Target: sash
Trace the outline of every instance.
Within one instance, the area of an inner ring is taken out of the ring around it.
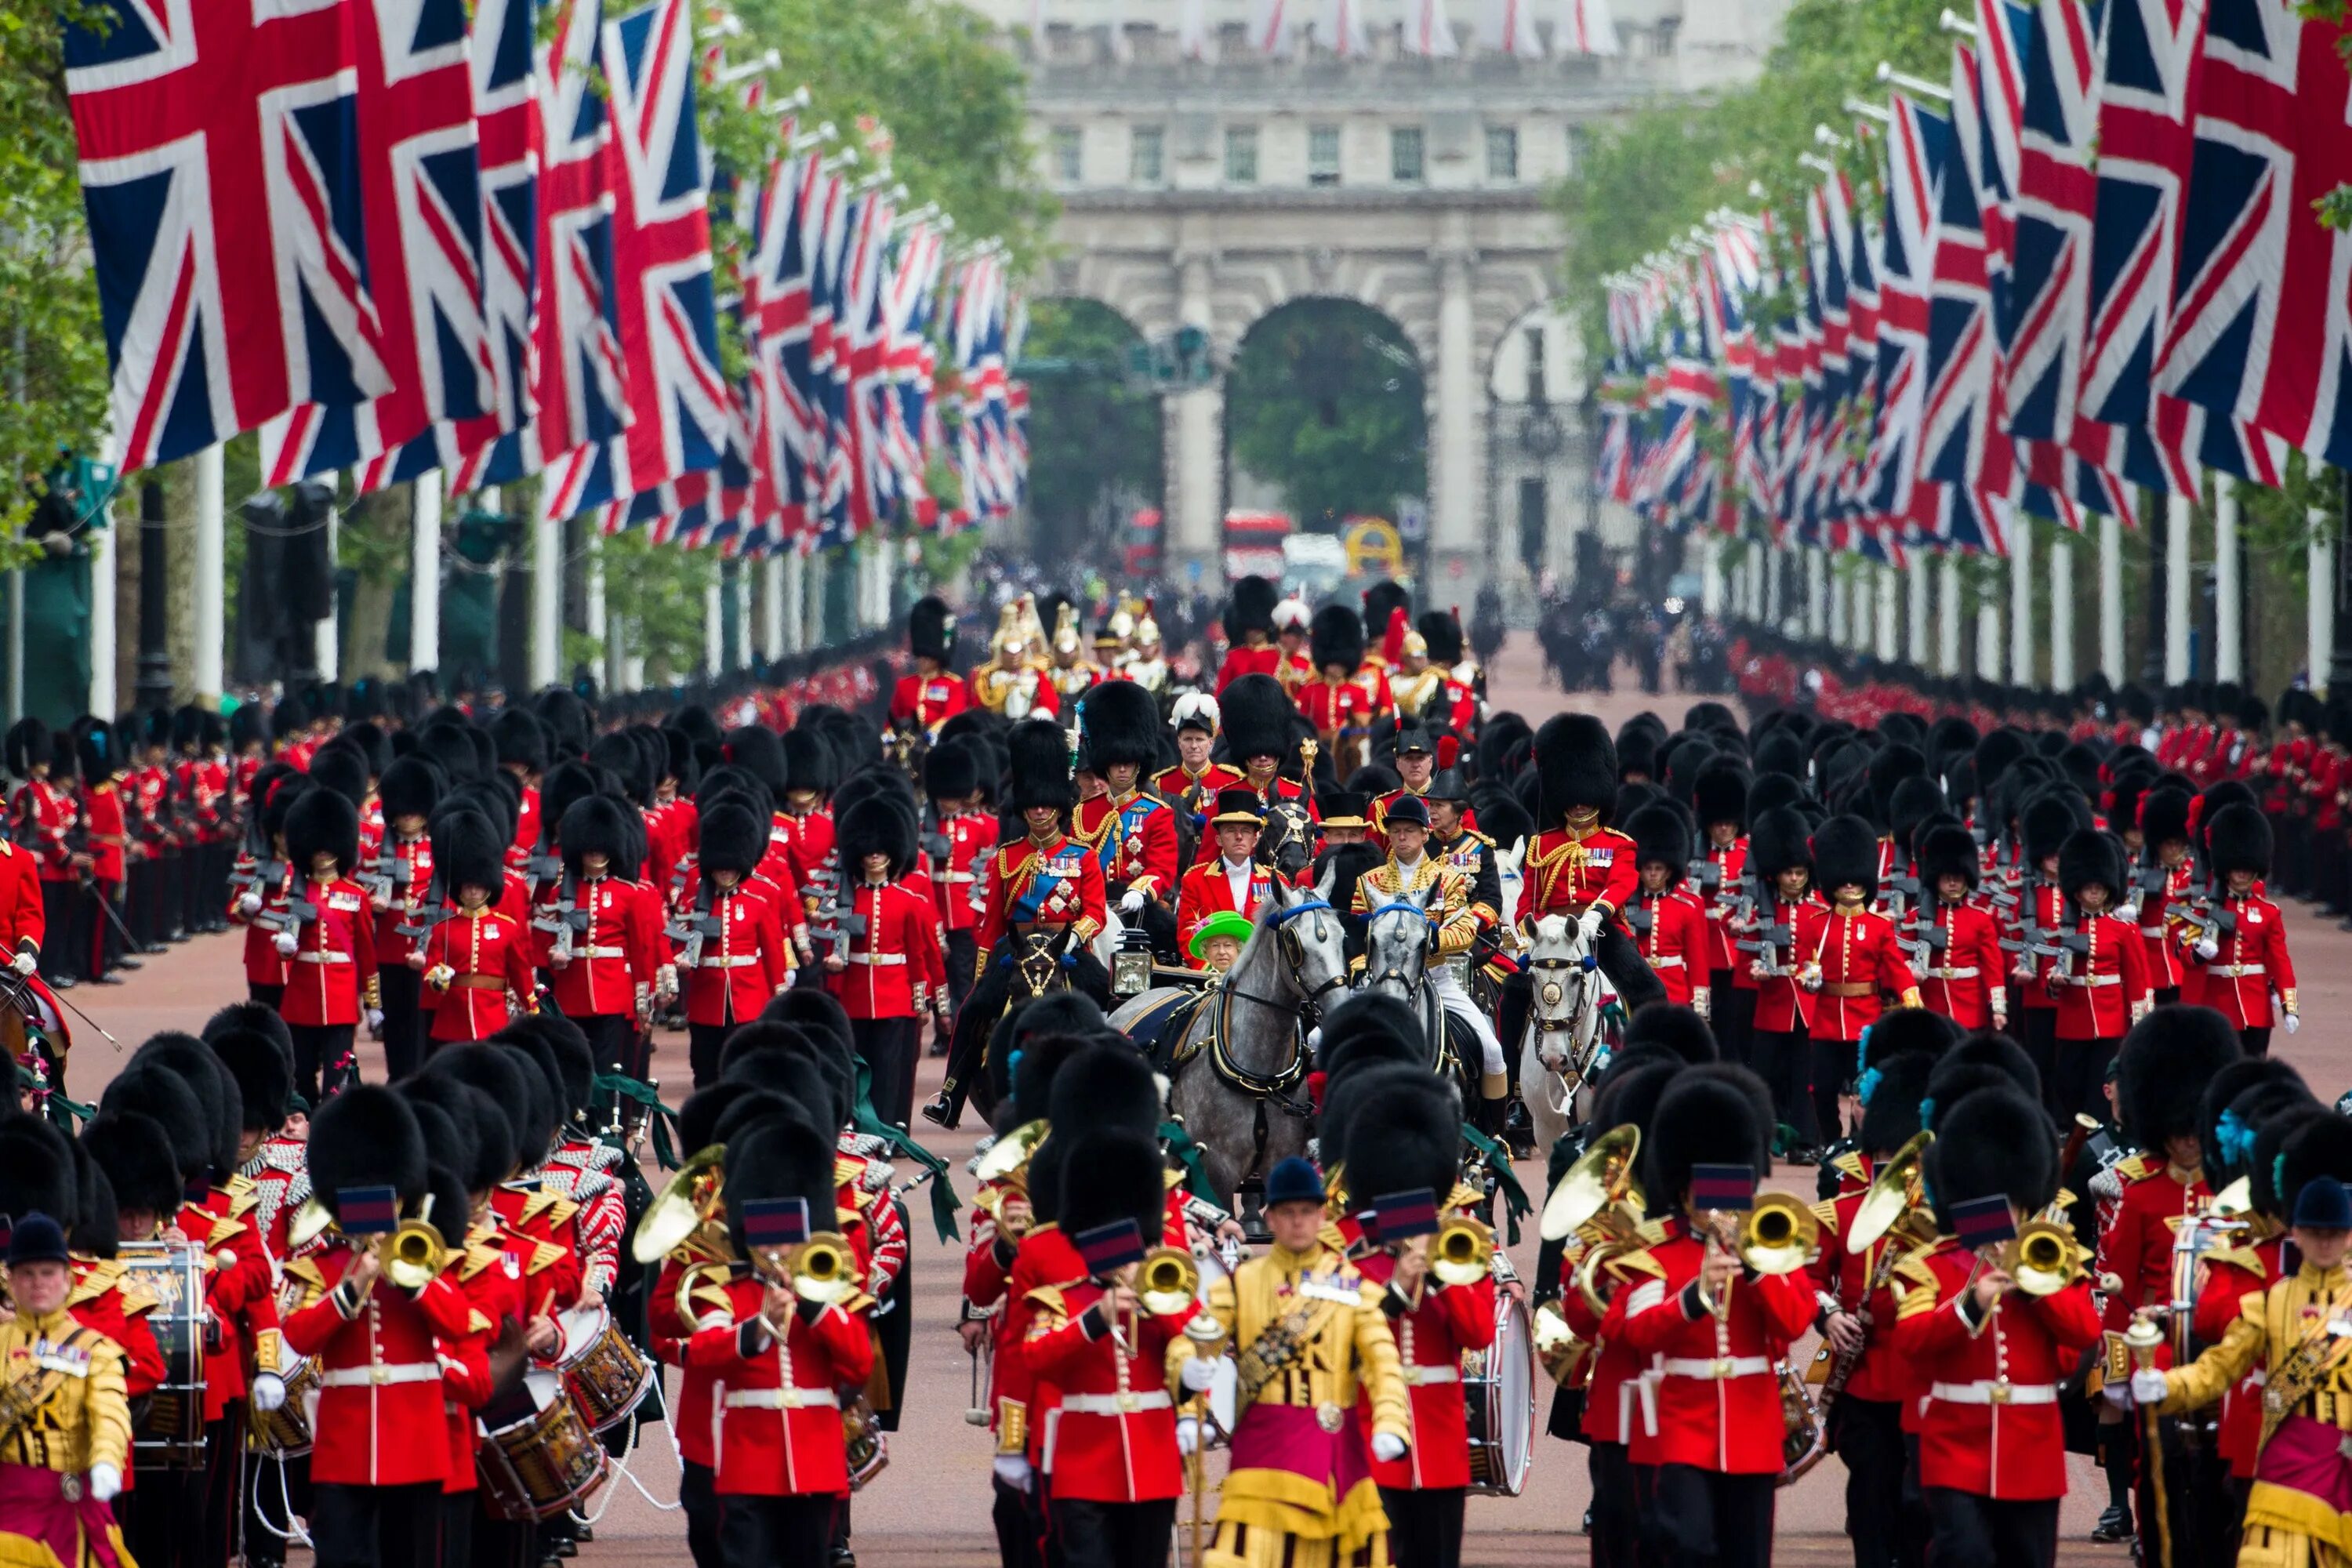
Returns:
[[[1340,1303],[1306,1298],[1286,1315],[1268,1323],[1236,1357],[1237,1384],[1241,1405],[1252,1404],[1264,1387],[1299,1358],[1308,1342],[1318,1337]]]
[[[2298,1341],[2286,1355],[2269,1368],[2263,1393],[2261,1446],[2267,1446],[2282,1423],[2352,1354],[2352,1336],[2329,1333],[2327,1325],[2352,1308],[2352,1282],[2348,1284],[2329,1301],[2329,1310],[2315,1331]]]

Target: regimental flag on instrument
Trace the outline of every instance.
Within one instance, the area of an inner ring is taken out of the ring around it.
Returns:
[[[1091,1278],[1105,1279],[1129,1265],[1141,1262],[1147,1253],[1139,1227],[1132,1218],[1123,1218],[1077,1233],[1073,1239]]]
[[[811,1233],[809,1207],[806,1198],[795,1196],[744,1200],[741,1214],[746,1245],[756,1250],[771,1250],[800,1246],[807,1241]]]
[[[1743,1212],[1753,1208],[1758,1177],[1752,1165],[1734,1163],[1695,1163],[1691,1171],[1689,1205],[1692,1209],[1727,1212]]]
[[[1374,1200],[1371,1228],[1383,1245],[1436,1232],[1438,1226],[1437,1196],[1429,1188],[1382,1194]]]
[[[2016,1237],[2016,1222],[2006,1194],[1993,1194],[1955,1203],[1949,1207],[1955,1234],[1962,1247],[1969,1250],[2003,1244]]]
[[[387,1234],[397,1228],[399,1222],[399,1200],[396,1189],[387,1184],[342,1188],[336,1194],[335,1215],[337,1225],[347,1237]]]

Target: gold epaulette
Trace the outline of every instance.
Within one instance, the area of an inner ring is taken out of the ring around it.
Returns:
[[[284,1266],[284,1274],[323,1292],[326,1288],[326,1281],[314,1258],[303,1257],[289,1260]]]
[[[862,1208],[856,1206],[844,1206],[836,1205],[835,1222],[836,1228],[846,1233],[851,1227],[864,1225],[864,1214]]]
[[[499,1260],[504,1255],[500,1247],[478,1243],[469,1243],[465,1249],[459,1273],[459,1279],[470,1280]]]
[[[1171,1165],[1163,1169],[1163,1192],[1173,1192],[1183,1180],[1185,1173],[1181,1168]]]
[[[473,1334],[488,1333],[493,1330],[495,1325],[491,1320],[478,1309],[470,1309],[467,1326],[467,1332]]]
[[[1816,1202],[1809,1207],[1822,1229],[1831,1234],[1841,1234],[1836,1201],[1832,1199]]]
[[[543,1184],[526,1195],[524,1204],[513,1225],[513,1228],[519,1230],[552,1206],[559,1200],[559,1194],[552,1189]]]
[[[534,1274],[543,1271],[566,1256],[565,1248],[544,1242],[534,1244],[533,1253],[526,1267],[526,1273]]]
[[[1664,1221],[1646,1217],[1636,1226],[1636,1233],[1646,1247],[1654,1247],[1664,1243],[1667,1237]]]
[[[137,1316],[153,1310],[161,1305],[161,1300],[142,1276],[126,1270],[115,1283],[125,1318]]]
[[[1894,1265],[1891,1285],[1896,1296],[1899,1318],[1934,1310],[1941,1299],[1941,1284],[1923,1251],[1905,1254]]]
[[[1036,1323],[1045,1327],[1057,1326],[1068,1317],[1067,1306],[1061,1286],[1046,1286],[1033,1289],[1026,1293],[1024,1300],[1037,1309]],[[1033,1327],[1031,1332],[1033,1336],[1039,1331],[1039,1327]]]
[[[1648,1248],[1622,1254],[1602,1265],[1623,1280],[1637,1275],[1663,1280],[1665,1277],[1665,1269]]]
[[[846,1155],[837,1155],[834,1168],[835,1184],[838,1186],[853,1186],[858,1183],[865,1168],[865,1161],[861,1158]]]
[[[2160,1172],[2163,1168],[2161,1164],[2152,1164],[2145,1154],[2134,1154],[2118,1162],[2114,1168],[2119,1182],[2125,1184],[2137,1182]]]
[[[1485,1194],[1466,1184],[1457,1183],[1446,1196],[1442,1208],[1448,1212],[1475,1208],[1485,1202]]]
[[[1842,1173],[1866,1184],[1872,1178],[1859,1151],[1849,1151],[1834,1159],[1833,1165]]]
[[[2265,1266],[2257,1249],[2244,1247],[2214,1247],[2202,1254],[2202,1260],[2207,1266],[2226,1265],[2242,1269],[2259,1278],[2266,1273]]]
[[[549,1206],[547,1212],[550,1225],[558,1230],[571,1223],[580,1211],[581,1205],[571,1200],[558,1195]]]
[[[2057,1192],[2049,1208],[2049,1212],[2069,1209],[2079,1200],[2078,1195],[2063,1185]]]
[[[241,1222],[224,1215],[215,1216],[213,1225],[206,1240],[207,1247],[216,1247],[237,1236],[245,1233],[248,1227]]]
[[[92,1263],[78,1281],[67,1298],[66,1304],[68,1308],[99,1299],[120,1283],[125,1268],[119,1259],[103,1259]]]

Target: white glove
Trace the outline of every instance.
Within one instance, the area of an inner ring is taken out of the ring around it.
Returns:
[[[1407,1452],[1408,1445],[1405,1439],[1392,1433],[1377,1433],[1372,1436],[1370,1447],[1373,1458],[1382,1462],[1392,1462],[1402,1459]]]
[[[20,950],[12,961],[12,966],[19,975],[29,977],[36,973],[37,963],[37,953],[30,950]]]
[[[260,895],[248,891],[240,895],[237,900],[237,908],[239,912],[249,916],[259,911],[262,906]]]
[[[2212,938],[2209,937],[2197,942],[2193,949],[2195,955],[2201,960],[2210,961],[2218,956],[2218,944]]]
[[[2118,907],[2116,912],[2117,918],[2128,922],[2137,924],[2140,915],[2140,905],[2136,901],[2124,904]]]
[[[2136,1403],[2144,1405],[2160,1405],[2168,1396],[2168,1389],[2166,1375],[2163,1372],[2152,1368],[2134,1373],[2130,1380],[2130,1394]]]
[[[110,1502],[121,1492],[122,1478],[117,1467],[105,1463],[92,1465],[88,1474],[88,1492],[93,1500],[100,1502]]]
[[[1588,949],[1597,941],[1604,918],[1602,911],[1596,908],[1587,910],[1579,919],[1580,940]]]
[[[1702,989],[1694,992],[1692,1005],[1694,1011],[1701,1020],[1711,1020],[1711,991]]]
[[[999,1455],[992,1461],[992,1470],[997,1480],[1013,1489],[1026,1490],[1032,1473],[1032,1467],[1024,1457],[1018,1455]]]
[[[252,1408],[265,1415],[278,1410],[285,1404],[287,1393],[284,1382],[277,1373],[265,1372],[257,1374],[249,1394]]]
[[[1192,1417],[1183,1417],[1177,1422],[1176,1439],[1181,1456],[1190,1457],[1200,1445],[1200,1423]]]
[[[1141,910],[1147,897],[1141,889],[1130,888],[1122,897],[1119,903],[1119,909],[1124,913],[1132,914]]]
[[[367,1008],[364,1016],[367,1028],[373,1037],[381,1038],[383,1026],[384,1016],[381,1008]]]
[[[298,951],[299,943],[297,936],[289,931],[282,931],[275,934],[272,940],[272,945],[279,954],[291,956]]]
[[[1180,1381],[1186,1391],[1195,1393],[1206,1392],[1212,1387],[1215,1380],[1219,1358],[1204,1358],[1196,1356],[1184,1363],[1180,1373]]]
[[[657,994],[665,1003],[674,1000],[678,993],[678,980],[677,968],[673,965],[663,965],[657,973]]]
[[[2104,1382],[2101,1392],[2102,1396],[2109,1405],[2119,1411],[2127,1411],[2132,1408],[2134,1402],[2127,1380]]]
[[[2298,1031],[2300,1026],[2299,1014],[2290,1012],[2284,1015],[2281,1026],[2290,1037]]]

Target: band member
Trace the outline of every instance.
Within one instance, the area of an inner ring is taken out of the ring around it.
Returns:
[[[625,1070],[632,1062],[642,1022],[648,1015],[659,958],[656,948],[658,923],[647,889],[620,873],[622,868],[636,864],[638,835],[622,803],[606,796],[590,796],[569,805],[556,828],[564,869],[552,899],[534,923],[537,966],[551,971],[555,1005],[587,1035],[599,1071]]]
[[[411,962],[421,953],[421,945],[407,933],[419,926],[435,869],[434,843],[426,827],[439,802],[442,783],[436,770],[414,755],[392,762],[378,782],[386,829],[378,856],[358,879],[370,889],[377,958],[383,973],[382,990],[387,1081],[397,1081],[415,1068],[422,1057],[427,1025],[422,1005],[420,974],[426,965]],[[503,885],[503,875],[489,886],[493,898]],[[475,1038],[484,1032],[436,1037]]]
[[[1718,763],[1701,769],[1694,783],[1694,800],[1704,847],[1692,863],[1695,886],[1709,931],[1707,988],[1710,999],[1709,1020],[1727,1060],[1750,1061],[1756,993],[1729,921],[1748,877],[1748,775],[1740,769]]]
[[[1211,752],[1220,729],[1221,710],[1215,698],[1194,691],[1179,697],[1173,709],[1172,719],[1180,761],[1152,775],[1151,788],[1179,812],[1189,837],[1198,839],[1219,790],[1243,783],[1241,773],[1228,764],[1211,761]]]
[[[780,908],[787,894],[753,874],[766,848],[766,834],[752,809],[732,799],[712,803],[698,818],[697,858],[681,898],[676,962],[684,986],[693,1083],[698,1088],[716,1081],[726,1040],[744,1023],[759,1017],[769,999],[787,988],[795,963],[784,932],[787,917],[799,912]]]
[[[1868,909],[1876,889],[1877,843],[1866,822],[1855,816],[1832,817],[1812,834],[1814,873],[1830,904],[1808,906],[1798,912],[1795,934],[1800,984],[1816,997],[1811,1026],[1811,1108],[1817,1148],[1843,1136],[1841,1097],[1861,1033],[1881,1016],[1881,993],[1896,996],[1903,1007],[1920,1005],[1916,981],[1896,943],[1893,922]]]
[[[834,1138],[797,1116],[778,1113],[729,1136],[725,1196],[728,1227],[739,1267],[724,1285],[728,1308],[709,1313],[686,1343],[687,1364],[709,1368],[721,1380],[714,1492],[721,1500],[720,1550],[727,1568],[771,1568],[775,1563],[818,1563],[830,1556],[835,1512],[845,1505],[850,1483],[838,1389],[861,1387],[872,1373],[871,1299],[857,1285],[853,1264],[840,1291],[828,1290],[806,1263],[811,1238],[835,1205]]]
[[[1689,860],[1690,843],[1682,815],[1669,805],[1654,805],[1635,813],[1627,825],[1641,878],[1640,888],[1623,911],[1624,921],[1645,962],[1659,977],[1670,1004],[1691,1006],[1702,1018],[1709,1016],[1709,934],[1705,911],[1682,885]]]
[[[1254,922],[1262,905],[1272,896],[1272,872],[1255,858],[1263,826],[1263,808],[1256,795],[1244,786],[1220,791],[1216,814],[1208,821],[1217,848],[1216,858],[1193,865],[1181,879],[1175,918],[1179,941],[1189,953],[1193,937],[1211,916],[1233,911]]]
[[[1549,913],[1569,916],[1587,950],[1593,953],[1630,1012],[1663,996],[1664,988],[1644,963],[1618,917],[1638,884],[1632,838],[1608,826],[1618,786],[1617,752],[1605,728],[1588,714],[1562,714],[1547,721],[1533,739],[1533,750],[1541,782],[1540,828],[1528,852],[1528,872],[1531,884],[1522,915],[1523,925]]]
[[[130,838],[123,785],[127,769],[110,723],[87,715],[75,725],[75,743],[79,779],[78,805],[89,864],[77,913],[81,977],[98,984],[121,984],[118,973],[128,954],[121,922],[121,897],[127,876]]]
[[[1975,840],[1963,826],[1945,826],[1929,828],[1921,838],[1917,861],[1924,897],[1932,900],[1921,913],[1916,939],[1910,944],[1923,1005],[1970,1031],[1986,1028],[2006,1030],[2008,1021],[2007,994],[2003,981],[2007,966],[2000,944],[1999,928],[1990,913],[1971,900],[1981,874]]]
[[[1385,1561],[1388,1523],[1370,1467],[1405,1459],[1412,1437],[1410,1405],[1395,1341],[1380,1304],[1387,1293],[1370,1286],[1352,1263],[1323,1240],[1326,1194],[1323,1180],[1307,1161],[1293,1156],[1277,1163],[1265,1179],[1265,1214],[1274,1236],[1271,1250],[1210,1285],[1206,1310],[1224,1333],[1214,1346],[1185,1335],[1169,1350],[1170,1365],[1186,1393],[1204,1393],[1215,1380],[1214,1360],[1231,1350],[1244,1372],[1236,1392],[1235,1460],[1220,1494],[1214,1546],[1203,1557],[1210,1568],[1336,1568],[1344,1563]],[[1371,1405],[1370,1426],[1349,1416],[1361,1394]]]
[[[1145,766],[1160,753],[1158,707],[1150,693],[1130,682],[1118,681],[1086,693],[1077,713],[1082,749],[1088,764],[1108,784],[1107,792],[1080,802],[1074,816],[1072,836],[1093,850],[1101,862],[1108,893],[1127,926],[1142,928],[1159,952],[1175,950],[1179,924],[1173,910],[1179,868],[1179,836],[1173,808],[1141,785]]]
[[[122,1350],[111,1341],[77,1321],[65,1307],[73,1281],[64,1227],[56,1216],[36,1213],[16,1217],[7,1241],[8,1284],[14,1312],[0,1323],[0,1407],[7,1413],[0,1424],[0,1558],[66,1568],[114,1568],[130,1563],[110,1506],[121,1490],[130,1460],[131,1429]]]
[[[1355,678],[1364,659],[1364,626],[1354,610],[1342,605],[1331,605],[1316,613],[1308,637],[1315,676],[1298,688],[1294,700],[1343,777],[1360,762],[1371,721],[1385,713],[1373,708],[1373,694]]]
[[[503,837],[488,818],[470,811],[452,811],[438,824],[438,880],[455,900],[455,911],[438,911],[426,940],[406,961],[434,1001],[428,1026],[431,1043],[484,1039],[504,1028],[513,1015],[537,1011],[530,932],[523,921],[494,907],[506,876]]]
[[[915,820],[905,805],[893,796],[860,799],[842,815],[837,840],[845,879],[842,924],[847,939],[822,959],[831,989],[846,1009],[856,1053],[871,1072],[871,1107],[887,1124],[903,1127],[911,1121],[919,1035],[925,1016],[936,1014],[947,1028],[945,975],[933,899],[902,881],[916,860]]]
[[[971,704],[971,689],[954,675],[950,667],[956,637],[956,618],[949,605],[936,595],[925,595],[908,610],[908,646],[916,665],[915,672],[900,678],[895,687],[888,715],[892,728],[903,731],[917,730],[936,740],[940,724]]]
[[[2212,879],[2220,894],[2208,909],[2181,918],[2189,967],[2201,973],[2200,999],[2231,1022],[2249,1055],[2266,1055],[2273,1023],[2292,1036],[2299,1027],[2296,979],[2287,947],[2284,913],[2257,886],[2270,872],[2272,836],[2268,823],[2253,806],[2231,805],[2216,814],[2206,832]]]
[[[350,878],[360,856],[357,807],[336,789],[313,786],[303,793],[287,814],[285,834],[290,868],[284,929],[271,939],[276,950],[289,961],[289,978],[279,1006],[294,1043],[297,1084],[307,1102],[320,1104],[322,1072],[330,1084],[356,1070],[352,1054],[357,1028],[363,1017],[372,1030],[381,1030],[383,1021],[373,916],[365,891]]]
[[[1929,1561],[2047,1568],[2055,1557],[2059,1500],[2065,1493],[2067,1468],[2057,1386],[2100,1333],[2088,1282],[2070,1261],[2071,1279],[2047,1293],[2024,1293],[2002,1247],[2056,1197],[2059,1178],[2049,1124],[2041,1108],[2019,1089],[1979,1088],[1939,1114],[1938,1136],[1927,1158],[1938,1242],[1896,1265],[1897,1315],[1892,1345],[1915,1368],[1927,1394],[1921,1417],[1920,1473],[1931,1532]]]
[[[972,1078],[982,1067],[989,1033],[1008,1005],[1061,988],[1082,991],[1100,1005],[1108,997],[1108,974],[1087,947],[1103,931],[1108,913],[1100,862],[1067,836],[1062,825],[1076,802],[1066,740],[1059,728],[1043,720],[1015,726],[1010,736],[1012,805],[1028,828],[1022,839],[996,849],[985,861],[983,912],[975,944],[982,953],[974,989],[956,1019],[947,1079],[938,1098],[923,1109],[924,1117],[950,1129],[956,1127]]]
[[[977,962],[974,934],[980,913],[974,897],[979,886],[978,866],[994,846],[996,828],[993,814],[982,808],[980,793],[982,760],[974,744],[959,737],[934,745],[924,758],[924,786],[933,812],[933,829],[929,837],[929,876],[940,917],[950,1013],[961,1009],[973,986]],[[944,1055],[945,1039],[936,1038],[933,1051]],[[992,773],[995,764],[993,752],[987,752],[986,766]]]
[[[1223,620],[1228,647],[1219,668],[1213,693],[1222,705],[1228,687],[1240,678],[1253,673],[1274,677],[1284,662],[1284,651],[1274,644],[1276,630],[1274,616],[1278,592],[1275,584],[1260,575],[1247,575],[1234,583]]]
[[[2076,1113],[2094,1111],[2104,1099],[2105,1072],[2125,1033],[2150,1006],[2143,944],[2134,925],[2109,913],[2124,893],[2125,870],[2120,844],[2105,831],[2084,828],[2065,838],[2059,856],[2059,882],[2069,913],[2059,936],[2060,955],[2052,961],[2044,984],[2058,999],[2056,1072],[2044,1099],[2054,1121],[2068,1126]]]

